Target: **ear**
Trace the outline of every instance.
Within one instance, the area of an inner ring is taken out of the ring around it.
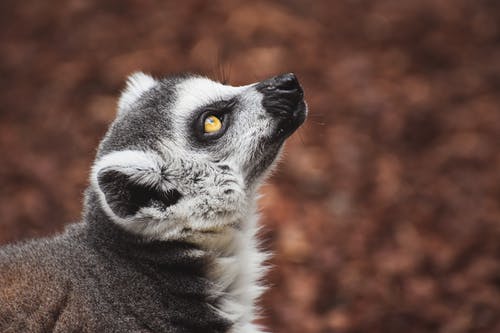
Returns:
[[[133,151],[124,151],[122,152],[117,152],[104,156],[94,167],[92,180],[98,191],[100,196],[101,203],[106,212],[121,219],[133,218],[142,208],[153,208],[157,210],[163,211],[170,206],[175,205],[182,196],[163,176],[159,162],[151,155],[143,152]]]
[[[123,91],[120,97],[118,104],[118,113],[120,114],[127,110],[132,104],[140,98],[142,94],[154,87],[158,82],[154,78],[149,75],[145,74],[141,72],[136,72],[128,77],[126,87]]]
[[[107,204],[113,213],[117,216],[124,219],[134,216],[141,208],[152,207],[163,210],[172,205],[176,204],[182,195],[175,189],[162,190],[159,186],[139,183],[131,178],[133,177],[116,170],[110,169],[108,170],[103,170],[98,174],[97,179],[100,189],[103,193]]]

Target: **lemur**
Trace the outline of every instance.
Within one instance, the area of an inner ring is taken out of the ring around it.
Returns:
[[[99,146],[84,199],[82,221],[68,226],[63,233],[54,237],[5,246],[0,249],[0,332],[228,332],[262,332],[253,321],[258,314],[254,303],[264,289],[261,280],[266,253],[260,251],[256,236],[258,215],[257,208],[258,188],[275,164],[285,140],[305,121],[307,109],[302,88],[294,74],[283,74],[257,83],[236,87],[191,74],[156,79],[141,72],[131,76],[118,102],[117,116]]]

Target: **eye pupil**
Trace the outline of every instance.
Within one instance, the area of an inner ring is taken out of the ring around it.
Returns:
[[[207,117],[204,122],[204,132],[207,133],[213,133],[218,131],[222,128],[222,124],[221,120],[217,117],[213,115]]]

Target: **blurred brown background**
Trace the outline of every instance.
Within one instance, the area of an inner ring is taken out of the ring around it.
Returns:
[[[263,299],[264,323],[272,332],[500,332],[500,1],[431,0],[416,1],[223,1],[122,1],[25,1],[1,0],[0,11],[0,244],[61,231],[67,222],[79,220],[83,192],[97,144],[115,115],[116,99],[127,75],[136,69],[159,75],[192,70],[219,79],[220,67],[229,75],[230,84],[245,84],[284,72],[294,71],[303,83],[311,115],[304,128],[290,140],[280,170],[263,190],[264,245],[276,253],[270,278],[272,288]]]

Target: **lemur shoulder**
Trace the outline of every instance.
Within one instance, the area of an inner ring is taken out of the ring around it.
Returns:
[[[256,316],[255,301],[264,290],[260,280],[266,255],[259,250],[256,238],[258,216],[256,206],[258,188],[277,160],[285,140],[304,122],[307,111],[302,90],[294,74],[285,74],[246,86],[232,87],[195,75],[172,76],[158,80],[142,73],[136,73],[129,78],[127,87],[119,99],[117,116],[99,146],[85,195],[82,222],[70,225],[64,233],[55,237],[6,246],[0,249],[0,332],[261,332],[253,322]]]

